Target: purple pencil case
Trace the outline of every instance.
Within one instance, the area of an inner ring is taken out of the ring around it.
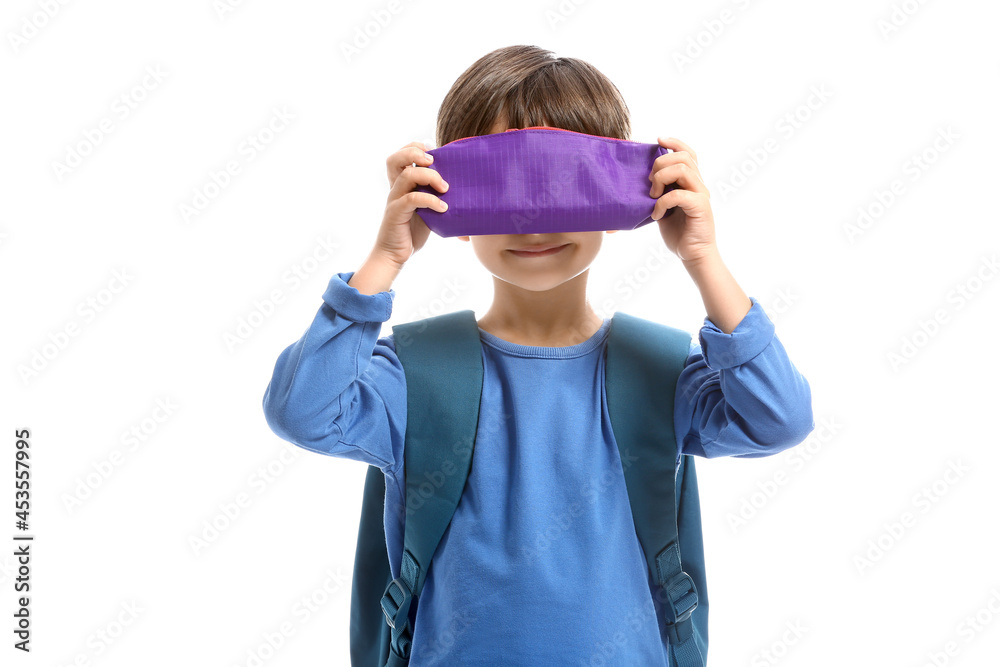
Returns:
[[[655,159],[669,151],[658,144],[642,143],[542,126],[537,126],[457,139],[428,152],[435,157],[429,168],[438,171],[450,187],[442,194],[431,186],[417,185],[415,190],[437,195],[450,206],[444,213],[425,207],[416,212],[432,231],[442,237],[473,235],[549,233],[636,229],[650,222],[656,198],[649,195],[649,177]],[[673,190],[677,184],[669,184],[663,192]]]

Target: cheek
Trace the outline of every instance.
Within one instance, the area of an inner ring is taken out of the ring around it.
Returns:
[[[576,257],[583,259],[589,262],[596,258],[601,248],[601,243],[599,239],[596,242],[592,241],[574,246]]]
[[[482,265],[489,267],[496,266],[505,261],[505,253],[504,249],[493,246],[489,244],[481,244],[474,245],[474,252]]]

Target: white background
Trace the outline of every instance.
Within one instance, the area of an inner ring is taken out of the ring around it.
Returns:
[[[0,573],[4,665],[243,665],[285,621],[295,631],[263,665],[347,665],[350,584],[365,465],[306,452],[277,438],[266,425],[260,403],[279,352],[305,332],[332,273],[358,269],[375,238],[388,191],[384,159],[409,141],[433,141],[437,107],[456,77],[477,58],[502,45],[535,44],[593,64],[616,83],[631,108],[635,141],[675,135],[695,148],[712,200],[721,255],[743,289],[765,306],[790,357],[811,385],[817,429],[803,445],[771,459],[699,461],[711,607],[711,665],[923,665],[953,641],[953,656],[938,655],[936,664],[994,665],[1000,652],[1000,541],[997,537],[996,343],[998,221],[995,204],[998,98],[997,4],[982,2],[644,2],[484,3],[415,1],[348,3],[246,1],[220,11],[221,2],[48,2],[10,0],[3,9],[0,234],[3,472]],[[651,273],[643,268],[661,242],[656,225],[609,236],[590,273],[591,302],[616,298],[615,308],[696,332],[706,314],[698,291],[676,258]],[[391,325],[462,307],[486,313],[492,284],[467,243],[433,236],[397,279]],[[13,650],[13,433],[31,429],[32,653]],[[188,222],[180,212],[234,158],[242,171]],[[276,108],[295,116],[251,161],[239,146],[266,127]],[[224,341],[276,289],[283,298],[239,346]],[[113,129],[68,173],[54,168],[106,119]],[[613,288],[628,275],[643,284],[628,300]],[[777,147],[759,167],[749,160],[770,138]],[[851,238],[860,207],[874,211],[871,223]],[[242,493],[250,500],[234,520],[222,514]],[[176,405],[166,420],[152,421],[158,399]],[[312,268],[301,285],[284,279],[293,266]],[[914,498],[937,481],[938,497],[926,507]],[[133,427],[148,431],[134,449],[121,439]],[[295,607],[311,595],[321,602],[306,619]],[[915,519],[894,537],[887,529],[908,511]],[[733,527],[744,500],[756,506],[753,517]],[[921,332],[938,310],[944,315],[931,336]],[[120,115],[122,94],[135,100],[127,118]],[[951,461],[968,470],[943,482]],[[338,245],[331,257],[318,252],[319,240]],[[83,303],[106,299],[92,319]],[[21,373],[45,350],[36,375]],[[917,351],[894,366],[909,340]],[[964,624],[982,610],[980,631]],[[212,520],[226,527],[207,540]]]

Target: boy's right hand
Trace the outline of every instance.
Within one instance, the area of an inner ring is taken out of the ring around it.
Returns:
[[[388,178],[391,186],[381,227],[376,241],[375,252],[400,266],[404,264],[414,252],[422,248],[431,232],[416,211],[420,208],[430,208],[442,212],[447,209],[447,204],[436,195],[415,191],[415,184],[430,185],[440,192],[447,192],[448,186],[438,172],[428,167],[432,162],[432,157],[425,153],[424,143],[412,142],[389,156],[386,162]]]

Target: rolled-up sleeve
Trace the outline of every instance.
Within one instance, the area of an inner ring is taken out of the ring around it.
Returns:
[[[348,283],[355,272],[343,272],[332,276],[323,297],[323,302],[305,333],[280,353],[263,397],[263,409],[267,423],[275,434],[285,440],[312,451],[373,464],[391,476],[401,471],[406,405],[405,377],[391,336],[380,339],[381,324],[390,318],[395,293],[392,289],[371,295],[363,294]]]
[[[725,456],[744,457],[761,457],[776,454],[803,441],[814,428],[809,384],[792,363],[776,335],[774,325],[755,298],[750,296],[752,307],[732,332],[727,335],[706,317],[698,335],[698,343],[693,342],[676,388],[674,418],[679,453],[712,458]]]

